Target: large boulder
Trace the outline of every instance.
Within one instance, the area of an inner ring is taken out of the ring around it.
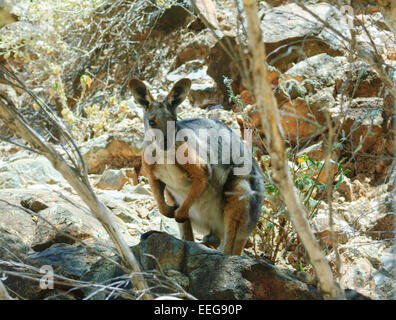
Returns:
[[[341,48],[346,47],[344,41],[332,31],[327,28],[323,23],[319,21],[295,3],[285,5],[273,8],[266,12],[261,22],[264,42],[266,46],[266,50],[270,63],[284,72],[291,67],[291,64],[296,62],[300,59],[302,54],[309,57],[322,53],[327,53],[332,56],[337,56],[342,55]],[[344,17],[336,7],[323,2],[312,5],[307,5],[307,8],[332,27],[348,38],[350,34],[348,26]],[[289,48],[293,49],[290,53],[288,52]],[[278,59],[279,55],[282,59]],[[284,55],[287,51],[288,54]]]
[[[303,59],[324,53],[333,57],[343,55],[342,47],[346,47],[344,41],[337,36],[322,23],[318,21],[308,13],[299,7],[297,4],[292,3],[269,9],[264,9],[262,13],[261,28],[263,32],[263,40],[265,45],[269,63],[278,69],[283,72],[291,68],[294,64],[299,62]],[[208,63],[208,73],[216,82],[219,88],[226,97],[228,97],[227,89],[223,82],[225,76],[234,80],[232,86],[235,93],[239,93],[244,90],[242,89],[238,66],[223,48],[226,45],[237,53],[239,52],[235,37],[231,34],[226,34],[215,45],[211,47],[209,55],[207,59]],[[332,27],[348,37],[349,29],[343,16],[339,10],[334,6],[324,3],[313,4],[306,6]]]
[[[18,188],[33,184],[63,184],[67,182],[60,173],[55,169],[47,158],[42,156],[35,158],[27,158],[17,159],[14,161],[9,161],[0,167],[0,188]]]
[[[111,131],[96,138],[94,138],[83,144],[80,148],[82,154],[87,164],[89,173],[92,174],[102,173],[105,168],[134,168],[139,171],[141,164],[141,155],[144,137],[144,132],[143,125],[140,119],[136,118],[131,120],[127,119],[116,125]]]
[[[199,299],[321,299],[320,295],[314,287],[299,280],[287,271],[264,262],[252,258],[229,255],[225,255],[218,251],[210,249],[198,243],[181,241],[165,233],[155,232],[150,232],[143,235],[140,243],[132,249],[139,260],[143,270],[148,271],[157,269],[159,264],[164,273],[170,275],[177,275],[178,282],[189,293]],[[120,270],[109,262],[100,261],[91,268],[82,278],[87,281],[98,279],[104,281],[122,274]],[[103,294],[99,294],[96,298],[104,298]]]

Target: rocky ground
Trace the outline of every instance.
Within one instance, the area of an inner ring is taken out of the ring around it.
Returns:
[[[289,161],[292,169],[299,164],[300,158],[305,155],[323,162],[325,153],[322,135],[317,134],[326,123],[326,110],[332,119],[340,122],[340,145],[334,153],[335,161],[347,156],[343,170],[350,169],[334,192],[331,204],[341,263],[338,275],[334,245],[330,240],[329,204],[319,191],[313,198],[319,203],[310,219],[310,223],[341,285],[372,299],[392,299],[392,292],[394,255],[391,247],[394,230],[393,193],[395,177],[392,165],[394,150],[393,132],[390,120],[393,101],[377,71],[364,61],[348,56],[348,45],[322,24],[307,22],[307,13],[287,1],[259,1],[264,40],[271,65],[277,68],[270,78],[282,115],[282,124],[290,151],[297,156]],[[309,263],[300,265],[301,251],[298,244],[280,250],[269,262],[265,243],[258,230],[251,238],[243,257],[226,256],[200,245],[182,242],[165,234],[179,238],[178,223],[159,214],[146,178],[140,173],[143,136],[142,111],[127,92],[117,97],[118,105],[110,105],[111,120],[99,129],[89,124],[82,124],[75,137],[88,166],[90,181],[98,197],[109,209],[124,238],[133,249],[145,271],[149,272],[161,265],[164,273],[154,277],[165,289],[157,294],[184,291],[202,299],[320,299]],[[7,270],[4,282],[13,296],[30,299],[78,299],[84,297],[99,299],[107,297],[110,291],[96,292],[97,288],[83,287],[81,283],[107,283],[119,277],[128,283],[121,270],[105,258],[118,259],[107,233],[70,186],[45,158],[12,144],[0,142],[0,269]],[[222,121],[240,134],[243,126],[255,124],[257,130],[253,139],[259,161],[266,153],[262,142],[265,137],[254,103],[243,84],[237,68],[224,51],[214,33],[186,11],[172,8],[166,10],[153,29],[143,29],[134,40],[144,45],[139,76],[151,85],[154,96],[165,95],[172,83],[186,76],[194,81],[188,99],[179,107],[180,118],[206,117]],[[368,48],[373,42],[381,46],[381,55],[389,65],[396,66],[396,37],[386,27],[380,13],[374,11],[359,13],[356,18],[367,22],[372,39],[357,27],[356,42]],[[56,273],[79,282],[72,285],[80,289],[69,292],[70,286],[60,284],[53,290],[41,290],[37,283],[16,274],[25,275],[43,265],[51,265]],[[235,44],[237,17],[233,2],[216,0],[217,31]],[[333,28],[346,36],[350,31],[339,10],[323,1],[309,1],[310,8]],[[97,90],[75,104],[108,106],[111,86],[118,86],[114,80],[108,88]],[[241,111],[230,97],[223,76],[233,79],[232,89],[246,107]],[[304,41],[305,45],[287,55],[286,48]],[[320,172],[313,178],[325,183],[325,176]],[[81,92],[69,90],[70,97],[80,96]],[[141,239],[142,235],[151,230],[166,232],[147,234]],[[51,95],[48,100],[56,105],[57,98]],[[19,21],[6,27],[18,29]],[[147,257],[147,253],[157,257],[157,262]],[[8,60],[9,65],[17,66],[17,61]],[[122,114],[119,105],[124,105],[127,111]],[[288,242],[293,237],[291,233],[285,236]],[[277,230],[272,241],[281,233]],[[265,201],[273,201],[269,194]],[[24,95],[19,101],[28,101]],[[266,169],[265,161],[260,164]],[[125,67],[121,73],[126,76]]]

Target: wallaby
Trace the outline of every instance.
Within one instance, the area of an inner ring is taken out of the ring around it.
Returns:
[[[146,153],[152,142],[146,141],[143,150],[142,167],[147,177],[161,214],[174,219],[180,223],[181,235],[184,240],[194,241],[192,228],[205,235],[203,243],[210,247],[218,248],[226,254],[241,255],[247,240],[258,221],[261,212],[264,190],[264,185],[260,168],[247,147],[238,135],[220,121],[208,119],[197,119],[177,120],[176,109],[188,95],[192,81],[185,78],[176,82],[164,101],[155,101],[148,87],[141,80],[131,79],[128,84],[135,101],[144,108],[144,122],[145,132],[156,132],[162,135],[162,145],[160,149],[155,148],[161,145],[159,138],[151,156],[163,151],[165,162],[147,160]],[[228,155],[242,154],[242,160],[248,160],[250,167],[244,173],[242,163],[237,163],[234,158]],[[167,160],[173,146],[179,156],[172,162]],[[221,136],[213,141],[215,134],[220,132]],[[183,131],[184,139],[176,139]],[[174,128],[173,132],[168,127]],[[195,144],[190,141],[195,139]]]

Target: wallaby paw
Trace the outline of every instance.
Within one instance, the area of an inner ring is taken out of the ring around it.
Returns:
[[[178,206],[167,206],[163,208],[161,208],[160,213],[165,216],[169,218],[175,218],[175,212],[178,208]]]
[[[188,211],[180,210],[180,208],[175,211],[175,218],[176,222],[181,223],[186,222],[189,218],[189,216]]]

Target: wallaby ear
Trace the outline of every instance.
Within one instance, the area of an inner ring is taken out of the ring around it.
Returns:
[[[173,87],[167,96],[165,100],[166,101],[174,108],[175,108],[181,103],[184,101],[188,94],[191,86],[191,80],[187,78],[183,78],[175,83]]]
[[[129,80],[128,85],[134,98],[137,103],[145,108],[149,108],[148,107],[154,100],[151,94],[149,89],[143,81],[134,78]]]

